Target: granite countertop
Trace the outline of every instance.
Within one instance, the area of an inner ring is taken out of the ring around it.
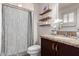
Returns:
[[[58,42],[62,43],[76,47],[78,47],[79,49],[79,39],[78,38],[76,39],[71,37],[71,38],[59,35],[41,35],[42,38],[49,39],[49,40]]]

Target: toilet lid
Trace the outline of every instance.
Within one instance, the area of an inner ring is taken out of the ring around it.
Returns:
[[[39,50],[40,48],[40,46],[38,45],[35,45],[31,46],[27,49],[30,50]]]

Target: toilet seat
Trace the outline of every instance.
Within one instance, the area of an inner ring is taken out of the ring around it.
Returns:
[[[30,54],[32,54],[39,53],[41,48],[40,45],[33,45],[29,47],[27,52]]]
[[[35,45],[31,46],[27,49],[31,51],[32,50],[33,51],[41,49],[40,48],[40,46],[38,45]]]

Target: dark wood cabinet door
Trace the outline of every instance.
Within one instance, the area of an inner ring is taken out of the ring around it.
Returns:
[[[79,48],[68,45],[61,43],[59,43],[59,51],[60,49],[59,54],[61,56],[79,56]]]
[[[48,39],[41,38],[41,55],[44,56],[55,56],[56,55],[54,50],[54,46],[55,42],[50,41],[52,40],[46,40]],[[52,48],[52,46],[53,46],[53,47]]]

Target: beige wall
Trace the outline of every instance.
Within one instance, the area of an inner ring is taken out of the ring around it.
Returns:
[[[38,40],[38,33],[37,28],[37,24],[39,17],[38,11],[37,10],[39,9],[38,4],[34,4],[34,22],[33,20],[34,26],[34,44],[37,44]]]

